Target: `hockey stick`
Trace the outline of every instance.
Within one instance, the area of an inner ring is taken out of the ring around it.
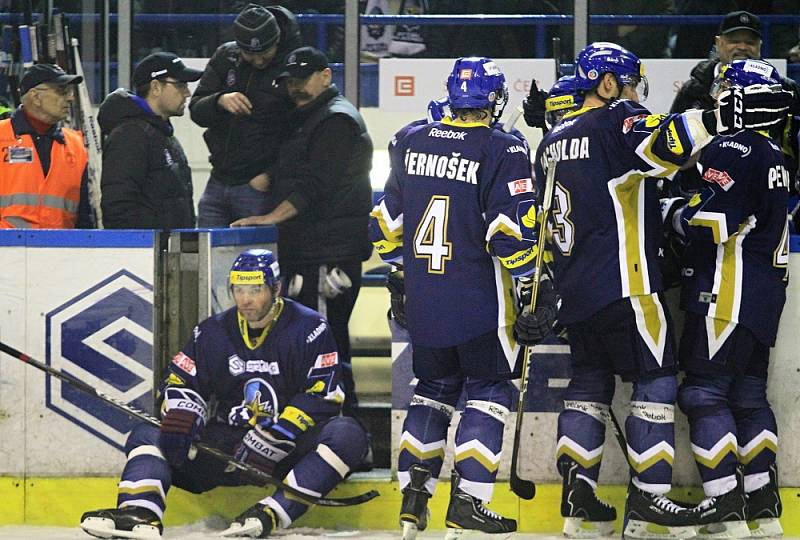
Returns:
[[[196,442],[195,447],[199,451],[225,462],[230,467],[238,469],[263,485],[273,485],[307,505],[315,505],[335,507],[350,506],[364,503],[378,496],[378,492],[374,490],[350,498],[331,498],[315,497],[292,487],[254,467],[247,464],[233,459],[229,454],[200,442]],[[133,418],[147,423],[156,427],[160,427],[160,420],[146,413],[101,392],[88,384],[75,377],[32,358],[26,354],[19,351],[0,341],[0,351],[5,353],[50,375],[69,384],[78,390],[95,397]]]
[[[102,145],[100,131],[92,106],[79,52],[79,43],[77,38],[71,38],[71,44],[74,54],[75,74],[84,78],[78,85],[78,98],[80,113],[80,121],[88,156],[87,170],[88,174],[88,184],[90,204],[95,215],[97,228],[102,229],[101,189],[100,185],[102,166]]]
[[[529,379],[529,371],[531,351],[532,347],[525,347],[517,409],[515,429],[511,463],[510,484],[511,490],[520,497],[527,500],[533,499],[535,495],[535,482],[520,478],[517,471],[518,467],[519,451],[522,423],[524,416],[525,401]],[[551,158],[548,162],[544,195],[542,201],[542,208],[539,226],[538,246],[529,309],[533,311],[536,305],[543,264],[546,241],[546,227],[548,217],[552,204],[555,179],[556,160]]]

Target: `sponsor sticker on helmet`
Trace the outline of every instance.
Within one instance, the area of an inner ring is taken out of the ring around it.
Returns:
[[[233,285],[251,285],[264,284],[264,272],[260,271],[231,271],[230,276],[230,283]]]
[[[459,80],[471,80],[473,76],[473,69],[471,68],[464,68],[459,71]]]
[[[591,69],[587,74],[588,79],[593,80],[597,79],[599,75],[596,69]]]
[[[484,72],[488,75],[497,75],[501,74],[499,67],[495,62],[487,62],[483,64]]]

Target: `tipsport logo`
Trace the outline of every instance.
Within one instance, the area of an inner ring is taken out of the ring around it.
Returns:
[[[153,356],[153,286],[126,270],[121,270],[46,314],[46,363],[80,379],[104,394],[148,412],[152,410]],[[124,447],[126,435],[137,422],[97,398],[88,395],[48,375],[46,379],[46,407],[120,450]]]

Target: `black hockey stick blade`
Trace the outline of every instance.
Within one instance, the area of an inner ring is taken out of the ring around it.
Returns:
[[[534,498],[536,493],[536,487],[534,482],[520,478],[517,473],[515,465],[511,470],[509,483],[512,491],[514,493],[519,497],[526,500],[530,500]],[[512,463],[516,465],[519,451],[518,447],[516,444],[512,453]]]
[[[218,449],[202,443],[195,443],[195,449],[225,462],[230,466],[241,471],[263,485],[272,485],[284,490],[288,494],[306,504],[313,505],[336,507],[351,506],[361,504],[373,499],[380,495],[375,489],[352,497],[340,498],[333,498],[315,497],[304,492],[298,490],[269,475],[257,468],[236,460],[230,455]],[[5,353],[52,376],[69,384],[75,388],[99,399],[131,417],[159,427],[161,422],[156,418],[144,412],[114,398],[104,394],[87,383],[75,377],[41,362],[0,341],[0,351]]]

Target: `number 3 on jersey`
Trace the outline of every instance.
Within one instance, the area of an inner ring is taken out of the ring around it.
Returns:
[[[448,242],[447,230],[449,211],[449,196],[433,196],[426,209],[414,234],[414,254],[416,258],[428,258],[428,273],[444,274],[446,261],[452,259],[452,243]]]

